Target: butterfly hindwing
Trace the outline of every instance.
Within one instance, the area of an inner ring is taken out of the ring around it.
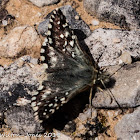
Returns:
[[[45,66],[47,76],[45,80],[43,80],[41,85],[39,86],[38,90],[39,91],[34,94],[32,98],[32,102],[31,106],[33,107],[34,113],[37,119],[42,120],[47,118],[57,110],[61,106],[65,103],[67,102],[74,96],[92,84],[94,78],[93,76],[95,72],[94,70],[93,72],[93,66],[87,58],[85,54],[80,47],[77,38],[74,34],[72,29],[70,29],[65,17],[59,8],[58,10],[54,10],[52,15],[51,15],[49,24],[48,25],[48,30],[46,34],[46,38],[43,44],[40,52],[41,56],[40,55],[41,64]]]

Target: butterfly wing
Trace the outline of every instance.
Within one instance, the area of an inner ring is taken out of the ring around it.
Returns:
[[[46,38],[42,46],[40,59],[41,63],[45,67],[47,76],[45,80],[43,80],[41,85],[39,86],[38,90],[39,91],[34,94],[32,98],[32,102],[31,107],[32,105],[34,112],[35,117],[36,116],[37,120],[43,120],[49,118],[49,116],[55,112],[55,110],[60,109],[58,108],[67,102],[74,96],[78,93],[85,89],[89,86],[92,85],[93,79],[95,79],[96,73],[97,72],[93,70],[93,66],[86,55],[81,49],[78,42],[77,38],[74,34],[72,29],[70,29],[65,17],[62,13],[60,9],[57,10],[54,10],[52,15],[51,15],[49,24],[48,25],[48,31],[46,34]]]

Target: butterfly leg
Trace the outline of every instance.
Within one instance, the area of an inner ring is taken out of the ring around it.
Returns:
[[[91,109],[91,119],[92,117],[92,97],[93,87],[91,87],[90,91],[89,102],[89,106]]]

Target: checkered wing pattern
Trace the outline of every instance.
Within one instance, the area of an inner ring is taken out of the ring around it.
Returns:
[[[41,48],[40,55],[40,61],[46,70],[46,78],[39,87],[37,92],[33,94],[31,105],[34,111],[34,116],[35,114],[36,119],[41,121],[48,118],[52,114],[61,106],[66,103],[74,96],[88,87],[92,85],[93,81],[94,78],[95,80],[96,72],[93,70],[94,68],[93,64],[90,61],[87,56],[82,50],[79,45],[77,38],[74,34],[72,29],[71,29],[66,21],[66,17],[63,14],[60,9],[58,9],[53,11],[53,13],[50,18],[48,26],[48,30],[46,34],[46,37]]]

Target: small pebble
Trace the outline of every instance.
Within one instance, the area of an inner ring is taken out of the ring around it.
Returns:
[[[77,131],[81,132],[81,131],[85,129],[85,126],[82,124],[81,124],[77,127]]]
[[[95,140],[98,140],[98,137],[96,137]]]
[[[6,20],[2,20],[2,24],[3,26],[7,26],[8,22]]]
[[[89,118],[91,118],[91,109],[89,109],[83,113],[80,113],[79,118],[81,121],[84,121],[88,119]],[[92,117],[95,118],[97,116],[97,112],[94,108],[94,110],[92,110]]]
[[[122,41],[118,38],[113,38],[113,43],[120,43]]]
[[[79,16],[77,14],[75,17],[76,20],[79,20]]]
[[[132,59],[130,54],[128,52],[124,52],[120,57],[119,60],[119,64],[125,63],[126,64],[131,64],[132,63]]]
[[[39,7],[47,6],[48,5],[52,5],[59,2],[59,0],[28,0],[31,2],[35,5]]]
[[[70,137],[55,129],[54,128],[54,132],[57,137],[56,140],[72,140]]]
[[[94,21],[93,19],[91,23],[93,24],[91,25],[98,26],[99,25],[99,21],[94,19]]]
[[[113,116],[113,112],[112,111],[108,111],[107,113],[109,118],[112,118]]]

